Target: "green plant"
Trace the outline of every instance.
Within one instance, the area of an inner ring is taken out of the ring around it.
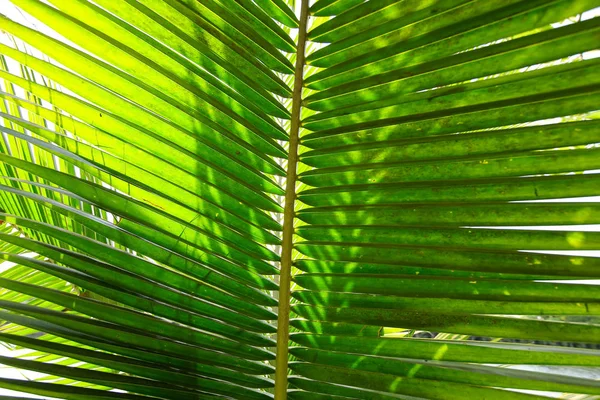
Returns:
[[[3,260],[14,264],[0,276],[0,342],[31,351],[19,357],[0,357],[2,365],[44,373],[42,380],[0,379],[0,387],[64,399],[223,398],[248,399],[522,399],[541,396],[524,390],[600,396],[600,384],[592,379],[509,368],[505,365],[600,367],[600,353],[595,349],[538,344],[544,342],[600,343],[600,286],[571,282],[600,277],[600,259],[584,252],[600,249],[600,234],[584,226],[600,223],[600,202],[571,200],[600,194],[600,173],[582,173],[600,168],[598,105],[600,101],[600,59],[594,58],[600,42],[600,18],[591,18],[599,0],[319,0],[313,3],[278,0],[10,0],[15,6],[51,29],[33,28],[0,16],[0,27],[14,43],[1,45],[0,248]],[[537,343],[508,343],[505,338]]]

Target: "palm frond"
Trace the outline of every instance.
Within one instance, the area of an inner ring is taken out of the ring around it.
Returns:
[[[569,373],[570,368],[600,368],[600,287],[592,280],[600,278],[600,215],[599,98],[600,89],[598,0],[316,0],[123,0],[12,0],[0,24],[0,341],[17,353],[0,356],[0,363],[10,368],[36,372],[37,380],[0,379],[1,388],[48,397],[68,399],[426,399],[527,399],[553,394],[600,396],[598,381]]]

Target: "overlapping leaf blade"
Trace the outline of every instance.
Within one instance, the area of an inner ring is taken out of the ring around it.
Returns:
[[[598,347],[598,286],[571,283],[572,279],[599,278],[598,258],[577,252],[598,249],[597,234],[589,225],[598,223],[594,210],[597,203],[572,202],[569,198],[598,195],[598,174],[583,174],[600,168],[596,148],[600,138],[595,129],[598,108],[597,61],[591,54],[598,49],[597,20],[584,12],[600,5],[597,1],[406,1],[363,2],[319,0],[311,8],[317,16],[332,16],[309,33],[308,38],[324,44],[306,58],[312,69],[305,82],[310,91],[303,103],[309,110],[304,119],[300,161],[307,166],[301,174],[296,248],[298,252],[294,313],[292,341],[300,346],[289,350],[298,360],[289,366],[299,377],[290,380],[298,390],[291,397],[379,399],[404,398],[532,398],[537,396],[502,389],[564,392],[594,395],[598,390],[596,381],[482,365],[487,364],[551,364],[596,366],[598,351],[560,348],[558,342],[579,342],[578,346]],[[506,340],[554,344],[550,346],[505,344]],[[572,298],[561,291],[580,291]],[[458,340],[442,341],[450,333]],[[474,341],[482,336],[493,342]],[[562,22],[571,16],[576,23]]]
[[[297,21],[285,1],[264,9],[250,2],[211,1],[113,2],[19,0],[12,3],[24,13],[50,27],[52,34],[36,29],[26,20],[0,17],[2,30],[16,39],[14,45],[2,44],[1,172],[2,260],[16,265],[2,274],[1,311],[3,342],[32,351],[23,357],[2,359],[2,364],[47,375],[37,383],[3,380],[0,386],[50,397],[73,398],[147,398],[184,399],[217,398],[269,399],[271,365],[276,301],[270,292],[277,289],[274,245],[279,245],[279,205],[274,197],[283,195],[278,176],[286,174],[277,157],[286,158],[284,124],[290,114],[278,97],[291,94],[283,75],[294,71],[283,51],[295,53],[295,42],[273,18],[293,26]],[[131,394],[115,393],[106,389],[119,389]]]

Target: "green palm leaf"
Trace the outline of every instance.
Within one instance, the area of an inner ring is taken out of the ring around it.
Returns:
[[[0,341],[10,350],[0,361],[8,369],[36,372],[37,379],[0,378],[0,388],[47,397],[69,399],[465,399],[524,399],[556,394],[599,397],[600,385],[592,376],[600,367],[600,289],[594,280],[600,277],[599,193],[599,1],[595,0],[305,0],[12,0],[0,19]],[[530,366],[557,366],[560,373]],[[574,368],[593,372],[581,377]]]

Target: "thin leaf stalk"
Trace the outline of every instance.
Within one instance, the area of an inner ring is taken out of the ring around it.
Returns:
[[[274,396],[276,400],[287,400],[289,340],[289,328],[291,293],[291,277],[294,224],[294,207],[296,195],[297,168],[303,82],[308,14],[308,0],[302,0],[301,8],[294,82],[289,140],[289,150],[287,168],[281,255],[278,316],[275,380]]]

